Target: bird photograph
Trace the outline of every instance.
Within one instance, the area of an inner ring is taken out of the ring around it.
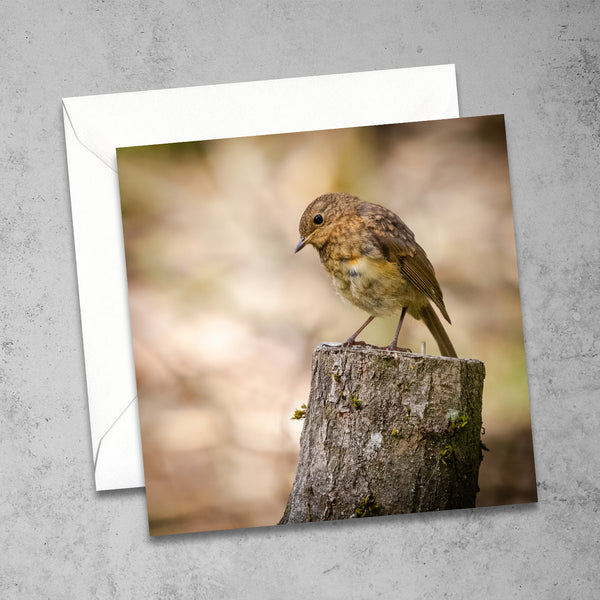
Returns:
[[[441,361],[449,367],[472,359],[486,365],[482,401],[481,460],[476,507],[536,502],[536,490],[522,315],[505,121],[502,115],[262,135],[117,149],[123,232],[150,534],[154,535],[276,525],[284,512],[296,474],[302,429],[306,425],[315,349],[328,345],[341,354],[373,352]],[[341,391],[357,419],[368,410],[351,393]],[[362,513],[377,514],[378,499],[365,496]],[[446,448],[441,465],[451,471],[453,454]],[[384,432],[395,444],[397,426],[390,422]],[[333,370],[331,386],[344,384]]]

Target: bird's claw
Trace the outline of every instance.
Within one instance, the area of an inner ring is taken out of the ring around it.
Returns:
[[[358,346],[367,346],[366,342],[362,341],[357,341],[351,338],[347,339],[342,345],[343,347]]]
[[[412,350],[409,348],[404,348],[398,347],[396,343],[392,343],[385,347],[385,349],[401,352],[407,352],[412,353]]]

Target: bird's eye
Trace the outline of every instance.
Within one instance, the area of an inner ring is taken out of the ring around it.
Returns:
[[[321,214],[317,214],[313,219],[313,222],[317,225],[319,225],[323,223],[323,217]]]

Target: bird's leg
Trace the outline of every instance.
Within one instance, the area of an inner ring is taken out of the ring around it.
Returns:
[[[344,342],[343,346],[349,346],[355,343],[356,338],[364,329],[375,317],[374,315],[371,315],[361,327],[352,335]]]
[[[396,331],[394,339],[392,342],[388,347],[390,349],[394,350],[398,348],[397,346],[397,342],[399,335],[403,322],[407,308],[403,307]]]

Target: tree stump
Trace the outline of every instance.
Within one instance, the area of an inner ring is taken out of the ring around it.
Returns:
[[[482,391],[485,374],[484,364],[476,360],[422,355],[368,346],[343,347],[323,344],[313,352],[311,391],[301,436],[299,460],[295,480],[281,524],[329,520],[474,507],[481,459]]]

